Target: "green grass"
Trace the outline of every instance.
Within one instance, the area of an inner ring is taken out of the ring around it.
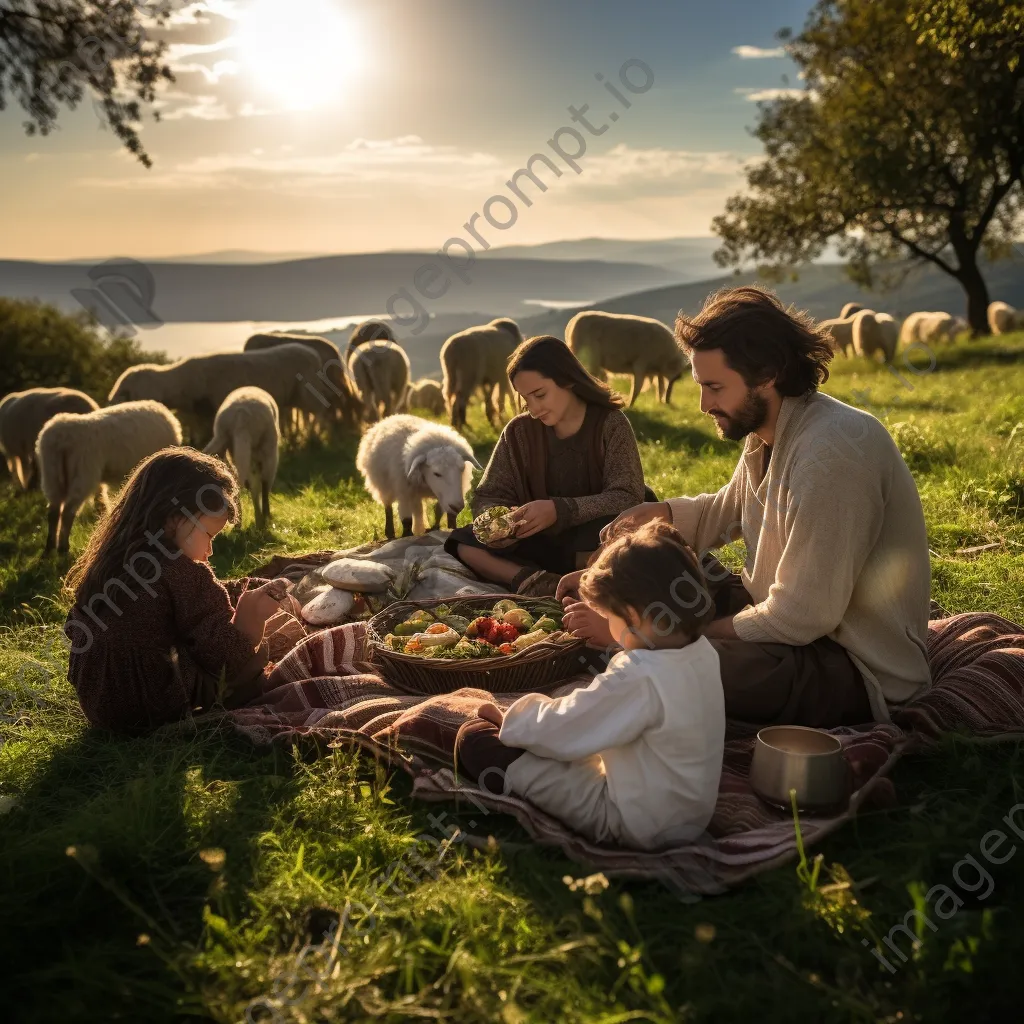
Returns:
[[[0,836],[0,962],[6,1002],[19,1022],[83,1021],[435,1019],[465,1021],[1004,1021],[1018,1018],[1014,985],[1021,949],[1017,913],[1024,908],[1024,855],[992,868],[992,893],[967,903],[890,975],[863,947],[904,919],[918,892],[952,880],[952,869],[1023,796],[1024,745],[948,740],[937,753],[905,759],[894,772],[900,806],[866,813],[821,846],[825,868],[813,889],[785,865],[722,897],[687,903],[654,883],[565,884],[586,874],[556,851],[535,847],[512,821],[465,808],[411,801],[408,781],[344,750],[314,761],[298,750],[259,751],[209,723],[169,727],[148,738],[116,742],[87,730],[65,677],[58,562],[43,560],[44,510],[40,496],[15,494],[7,482],[0,491]],[[1024,336],[943,350],[933,371],[900,379],[881,366],[839,359],[827,391],[871,409],[889,423],[919,481],[930,532],[935,598],[951,612],[985,607],[1024,621],[1024,425]],[[275,495],[273,530],[257,535],[247,502],[244,527],[217,540],[214,564],[223,578],[242,574],[274,553],[348,545],[381,532],[384,519],[354,477],[354,445],[286,452]],[[734,468],[737,446],[717,440],[697,408],[693,386],[682,381],[672,409],[657,407],[646,393],[632,415],[649,481],[663,495],[720,487]],[[333,913],[347,912],[338,952],[319,946]],[[482,459],[495,441],[476,411],[470,434]],[[449,839],[457,825],[501,844],[481,849]],[[81,548],[93,520],[88,511],[72,533],[73,551]],[[1000,547],[973,557],[957,550],[988,542]]]

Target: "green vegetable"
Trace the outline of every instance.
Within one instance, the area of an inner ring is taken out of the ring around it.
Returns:
[[[433,614],[435,618],[442,621],[452,614],[449,606],[445,604],[435,606]]]
[[[449,614],[442,617],[439,616],[440,620],[452,628],[464,634],[470,624],[470,620],[462,616],[453,614]]]
[[[393,633],[398,636],[410,636],[423,630],[424,626],[423,620],[409,619],[393,627]]]
[[[534,625],[534,617],[524,608],[514,607],[503,613],[502,620],[507,623],[510,623],[520,629],[528,632]]]
[[[558,630],[561,626],[551,616],[546,615],[538,619],[534,624],[534,629],[541,629],[549,633]]]
[[[504,617],[505,612],[518,608],[516,602],[510,599],[502,599],[495,603],[492,610],[492,614],[499,619]]]

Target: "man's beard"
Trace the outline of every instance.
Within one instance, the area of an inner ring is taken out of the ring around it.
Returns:
[[[716,427],[720,437],[738,442],[764,425],[768,412],[767,398],[750,388],[740,408],[732,415],[726,414],[720,410],[714,411],[725,420],[724,424],[716,419]]]

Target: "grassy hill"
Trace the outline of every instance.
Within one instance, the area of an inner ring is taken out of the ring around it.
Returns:
[[[993,868],[990,895],[969,901],[934,933],[920,926],[921,946],[889,975],[861,944],[901,923],[923,891],[950,880],[955,866],[1020,799],[1024,743],[990,744],[952,738],[937,751],[908,757],[894,770],[898,807],[870,809],[819,847],[825,866],[815,887],[799,881],[791,863],[727,895],[686,905],[658,884],[620,881],[572,888],[564,881],[588,874],[556,852],[534,846],[513,822],[496,816],[482,821],[449,805],[415,803],[404,780],[342,750],[312,762],[295,752],[256,750],[209,723],[182,724],[138,740],[111,741],[87,729],[68,684],[59,628],[65,613],[56,563],[43,559],[44,509],[40,496],[15,494],[4,481],[0,485],[0,824],[0,963],[7,1001],[20,1024],[42,1022],[426,1019],[490,1022],[1003,1021],[1018,1019],[1019,914],[1024,908],[1024,856]],[[985,608],[1024,621],[1024,336],[942,349],[934,371],[902,381],[880,365],[841,359],[826,390],[875,412],[890,426],[918,480],[929,528],[935,598],[951,611]],[[335,447],[285,451],[275,493],[273,530],[257,534],[246,498],[244,526],[217,539],[213,565],[222,577],[238,576],[272,554],[362,542],[382,530],[383,516],[354,475],[355,439]],[[732,472],[739,446],[718,439],[698,409],[693,383],[682,381],[671,409],[643,397],[631,414],[649,483],[662,495],[694,493],[722,486]],[[328,908],[351,914],[343,953],[324,977],[318,943]],[[455,841],[430,869],[442,831],[455,825],[498,841],[485,851]],[[482,460],[496,439],[475,407],[468,432]],[[369,906],[371,881],[394,870],[393,896]],[[87,510],[72,533],[73,552],[81,549],[94,518]],[[996,547],[972,556],[961,549],[984,544]]]

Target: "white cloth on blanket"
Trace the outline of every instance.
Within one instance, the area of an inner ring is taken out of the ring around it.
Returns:
[[[681,649],[622,651],[590,685],[557,698],[532,693],[522,696],[506,711],[499,737],[504,744],[527,751],[508,766],[506,786],[591,839],[649,850],[699,837],[709,822],[716,804],[724,748],[725,714],[718,653],[705,637]]]
[[[381,544],[368,543],[348,550],[335,552],[335,557],[361,558],[388,566],[393,570],[398,580],[407,579],[413,574],[417,577],[405,596],[404,600],[417,601],[459,597],[476,594],[494,594],[507,592],[507,587],[478,580],[458,559],[444,551],[444,543],[448,536],[448,531],[433,530],[424,535],[398,538]]]

